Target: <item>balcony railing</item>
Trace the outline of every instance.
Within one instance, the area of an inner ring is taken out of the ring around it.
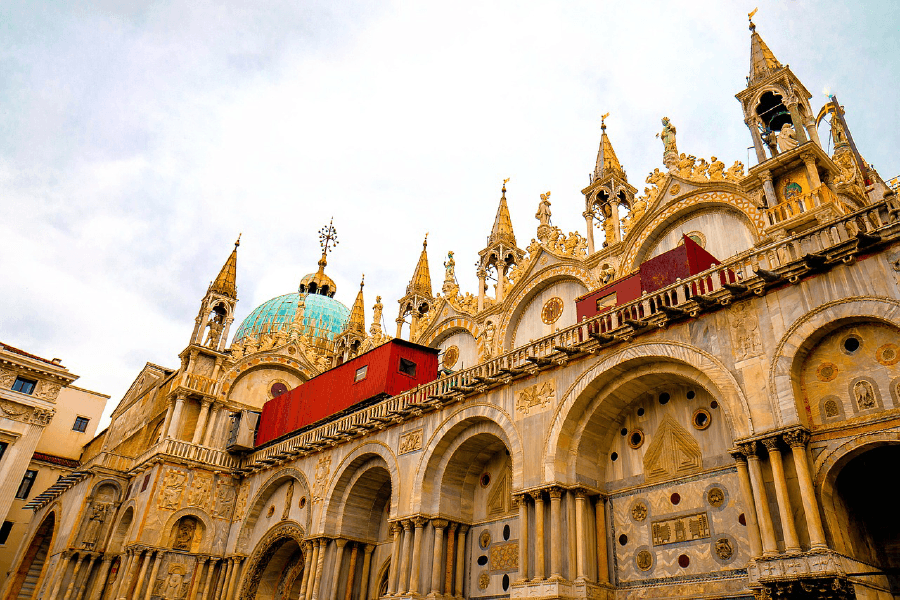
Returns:
[[[204,446],[192,444],[186,441],[171,439],[166,439],[157,443],[135,459],[132,466],[138,466],[156,456],[170,456],[192,461],[215,467],[220,467],[224,469],[236,469],[240,462],[225,451]]]
[[[182,378],[181,387],[209,396],[213,395],[216,384],[216,380],[211,378],[192,373],[185,373]]]
[[[781,222],[790,220],[817,207],[830,202],[839,215],[844,213],[843,208],[832,191],[825,184],[817,188],[769,208],[765,212],[769,226],[773,226]]]

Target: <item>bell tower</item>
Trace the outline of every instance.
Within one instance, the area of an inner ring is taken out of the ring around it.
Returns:
[[[488,272],[492,267],[496,272],[497,279],[496,302],[501,302],[505,296],[506,279],[508,271],[511,266],[520,262],[524,256],[524,251],[518,248],[512,225],[507,201],[505,197],[506,183],[510,180],[505,178],[501,192],[501,197],[491,233],[488,237],[486,247],[479,252],[479,260],[477,273],[479,281],[478,310],[484,310],[484,295]]]
[[[236,268],[237,252],[240,242],[240,235],[234,245],[234,249],[226,261],[215,280],[211,282],[201,304],[199,312],[195,320],[195,324],[190,344],[199,347],[207,348],[219,353],[223,352],[234,316],[234,312],[237,301],[236,286]]]
[[[593,229],[595,219],[603,223],[605,234],[605,246],[610,246],[622,240],[622,230],[618,210],[620,205],[631,210],[637,190],[628,183],[626,174],[618,160],[606,132],[605,118],[609,117],[608,113],[601,116],[601,139],[594,171],[591,175],[590,185],[582,190],[585,200],[585,211],[583,215],[586,221],[587,231],[588,255],[595,253]]]

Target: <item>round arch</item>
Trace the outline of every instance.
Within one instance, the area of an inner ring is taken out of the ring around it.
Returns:
[[[352,484],[358,480],[360,467],[365,466],[366,471],[378,465],[387,470],[390,486],[390,515],[396,515],[399,507],[400,474],[396,456],[384,443],[372,441],[360,444],[343,459],[335,469],[333,477],[324,495],[325,503],[321,512],[321,521],[318,525],[318,530],[335,532],[342,521],[340,517],[344,509],[343,502],[353,489]]]
[[[574,281],[581,284],[587,291],[599,287],[599,282],[586,270],[572,264],[558,263],[549,267],[531,274],[526,284],[512,296],[508,300],[513,309],[504,313],[498,328],[498,337],[502,342],[504,351],[511,349],[512,339],[514,328],[510,328],[511,324],[516,323],[528,307],[532,298],[548,287],[564,281]]]
[[[719,399],[725,415],[727,425],[735,439],[754,434],[754,427],[747,400],[734,377],[720,361],[711,355],[689,345],[676,342],[647,342],[626,348],[602,360],[579,377],[564,394],[554,414],[545,440],[542,459],[544,480],[574,483],[577,476],[578,458],[573,447],[590,416],[602,402],[606,395],[626,382],[652,373],[673,375],[690,380],[701,386]]]
[[[271,353],[260,353],[244,357],[224,373],[221,378],[222,382],[219,393],[220,399],[226,399],[239,380],[251,372],[269,368],[288,371],[305,382],[318,372],[314,367],[306,362],[302,355],[297,359],[279,354]]]
[[[795,400],[795,393],[793,380],[794,370],[799,367],[813,346],[826,335],[841,325],[861,321],[872,321],[884,323],[900,328],[900,301],[892,299],[867,296],[837,300],[823,304],[810,311],[795,321],[782,337],[776,348],[769,371],[769,388],[772,394],[777,425],[782,427],[800,423],[801,419]]]
[[[112,534],[107,544],[107,553],[114,554],[122,552],[125,542],[128,538],[128,533],[133,523],[133,518],[136,511],[136,499],[131,499],[121,506],[111,530]]]
[[[27,546],[22,546],[19,551],[20,561],[18,566],[14,572],[10,572],[8,581],[6,598],[17,598],[27,577],[36,578],[35,590],[39,590],[46,575],[46,565],[50,550],[56,540],[58,528],[59,506],[49,510],[40,523]]]
[[[176,523],[182,518],[186,516],[191,516],[197,519],[201,524],[203,528],[202,532],[203,538],[196,552],[203,553],[208,553],[212,552],[212,540],[215,527],[212,520],[206,512],[197,508],[191,507],[187,507],[174,512],[166,521],[164,526],[157,536],[157,546],[168,547],[172,530]]]
[[[294,468],[288,468],[279,470],[266,479],[260,486],[249,505],[249,509],[244,518],[239,529],[238,546],[243,546],[248,542],[250,533],[256,525],[263,508],[274,493],[285,483],[291,480],[295,480],[299,483],[302,490],[301,494],[305,493],[307,497],[311,498],[311,490],[304,472]],[[310,529],[311,509],[307,513],[306,531]]]
[[[631,240],[623,255],[620,272],[629,272],[639,266],[640,258],[646,254],[659,232],[667,228],[679,219],[700,208],[723,208],[741,215],[749,222],[751,234],[755,239],[759,239],[760,233],[766,226],[763,213],[745,195],[725,190],[714,190],[704,187],[690,192],[668,206],[642,227],[641,234]]]
[[[511,489],[520,489],[523,485],[523,447],[517,430],[510,416],[495,405],[479,403],[462,408],[446,418],[431,436],[425,446],[427,453],[421,457],[416,469],[416,473],[410,505],[411,509],[424,512],[437,512],[440,494],[432,493],[435,484],[439,486],[454,452],[468,440],[480,435],[490,435],[500,440],[509,451],[512,464],[512,474]],[[425,507],[426,498],[430,505]]]
[[[477,326],[472,320],[464,316],[458,315],[454,315],[441,320],[429,335],[427,341],[423,340],[428,346],[435,347],[445,339],[456,333],[465,332],[476,338]]]
[[[244,570],[238,586],[239,593],[237,597],[243,600],[255,600],[260,582],[275,554],[287,543],[294,542],[303,551],[305,535],[303,527],[297,522],[288,520],[280,522],[267,531],[256,545],[247,562],[247,566]]]

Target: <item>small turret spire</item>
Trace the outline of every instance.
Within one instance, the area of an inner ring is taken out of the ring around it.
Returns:
[[[606,132],[605,118],[609,117],[609,112],[601,116],[601,139],[596,162],[594,174],[594,180],[600,179],[606,174],[610,172],[614,172],[620,175],[624,176],[624,172],[611,144]]]
[[[512,246],[516,246],[516,241],[512,225],[507,201],[505,197],[506,189],[506,184],[510,179],[508,178],[503,180],[502,192],[500,201],[491,233],[488,239],[488,246],[497,242],[503,242]]]
[[[407,288],[407,295],[418,295],[423,297],[432,298],[432,289],[427,254],[427,237],[428,233],[426,233],[423,243],[423,247],[415,270],[411,280]]]
[[[241,235],[240,233],[234,245],[234,249],[226,261],[216,278],[210,286],[210,290],[221,294],[230,298],[236,298],[236,268],[237,250],[240,244],[240,239]]]
[[[763,78],[772,72],[782,67],[781,63],[777,59],[758,33],[756,31],[756,27],[752,20],[753,15],[757,12],[758,8],[748,14],[749,20],[749,28],[751,32],[751,59],[750,72],[748,80],[748,86],[758,80]]]
[[[360,289],[351,310],[349,319],[345,331],[350,331],[365,335],[365,326],[364,303],[363,293],[364,281],[364,273],[360,283]]]

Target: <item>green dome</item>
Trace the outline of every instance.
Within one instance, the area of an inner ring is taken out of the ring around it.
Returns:
[[[246,317],[234,335],[234,343],[254,338],[264,333],[274,333],[280,330],[289,333],[301,296],[304,300],[303,325],[303,336],[313,333],[313,337],[323,337],[330,341],[344,330],[349,317],[350,310],[340,302],[326,295],[290,293],[272,299],[259,306]]]

